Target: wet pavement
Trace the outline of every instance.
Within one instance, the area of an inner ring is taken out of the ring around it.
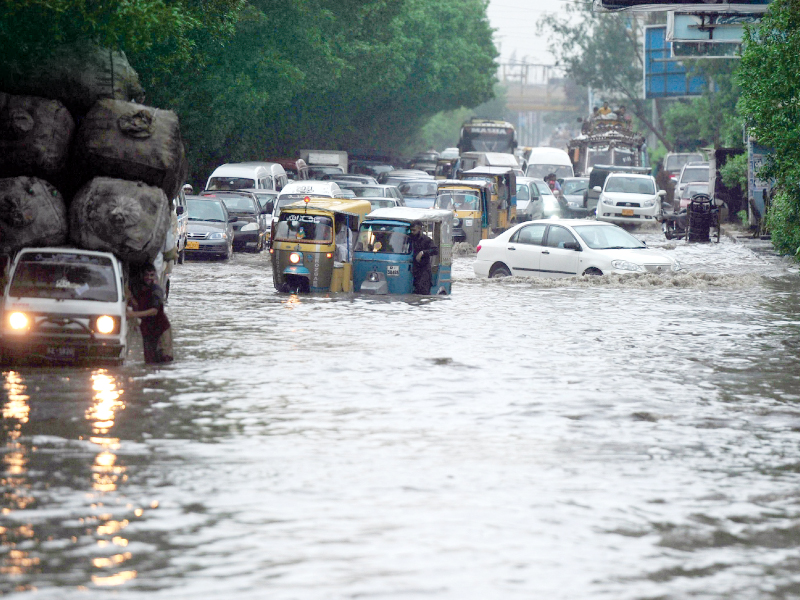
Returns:
[[[0,508],[0,593],[19,598],[147,598],[327,599],[332,598],[764,599],[800,597],[800,357],[800,281],[795,264],[724,238],[719,245],[667,242],[655,229],[634,234],[679,259],[686,271],[677,274],[555,280],[475,280],[471,256],[457,257],[452,297],[373,298],[348,295],[279,296],[272,287],[268,255],[238,255],[227,263],[191,262],[176,268],[168,312],[175,329],[177,362],[161,368],[144,367],[136,344],[126,367],[111,370],[22,368],[3,372],[2,504]]]

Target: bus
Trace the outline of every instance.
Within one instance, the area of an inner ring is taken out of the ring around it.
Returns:
[[[492,152],[513,154],[517,144],[516,130],[510,122],[474,117],[462,125],[458,147],[461,153],[470,152]]]

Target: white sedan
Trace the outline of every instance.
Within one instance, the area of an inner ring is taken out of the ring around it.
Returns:
[[[598,220],[621,223],[644,223],[657,221],[661,213],[661,198],[667,194],[662,190],[657,191],[654,178],[648,175],[612,173],[606,178],[603,188],[596,186],[592,190],[600,193],[595,215]]]
[[[529,277],[554,278],[582,275],[594,275],[634,273],[661,273],[680,270],[680,263],[670,257],[648,249],[645,244],[614,224],[585,220],[546,219],[523,223],[513,227],[492,239],[481,240],[477,248],[477,256],[474,266],[475,275],[482,277],[525,276]]]

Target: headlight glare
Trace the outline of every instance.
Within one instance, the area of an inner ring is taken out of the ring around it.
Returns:
[[[97,318],[95,324],[96,331],[103,334],[109,334],[113,332],[116,328],[116,322],[114,318],[108,315],[104,315]]]
[[[291,253],[289,256],[289,261],[294,264],[298,264],[301,261],[302,257],[299,253]]]
[[[25,313],[19,312],[14,312],[9,315],[8,321],[11,328],[16,331],[21,331],[27,329],[29,325],[29,319]]]
[[[611,263],[613,268],[620,270],[636,272],[643,272],[646,270],[643,266],[633,263],[629,261],[621,260],[615,260]]]

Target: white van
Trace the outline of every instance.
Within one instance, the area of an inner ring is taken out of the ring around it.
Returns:
[[[520,167],[518,160],[513,154],[497,152],[466,152],[461,155],[461,163],[460,170],[465,171],[481,166],[488,166],[505,167],[513,169],[519,169]]]
[[[60,247],[26,248],[18,252],[11,267],[0,309],[2,320],[0,342],[0,358],[10,362],[29,361],[52,363],[83,363],[119,365],[123,363],[127,350],[126,300],[122,266],[116,257],[110,253]]]
[[[530,148],[530,154],[527,160],[527,165],[526,176],[540,179],[544,179],[549,174],[554,173],[558,179],[574,176],[573,165],[567,152],[561,149],[546,147]]]
[[[227,163],[214,170],[206,185],[206,191],[257,189],[263,189],[280,191],[288,182],[288,177],[283,167],[279,163],[259,162],[245,162],[243,163]]]

